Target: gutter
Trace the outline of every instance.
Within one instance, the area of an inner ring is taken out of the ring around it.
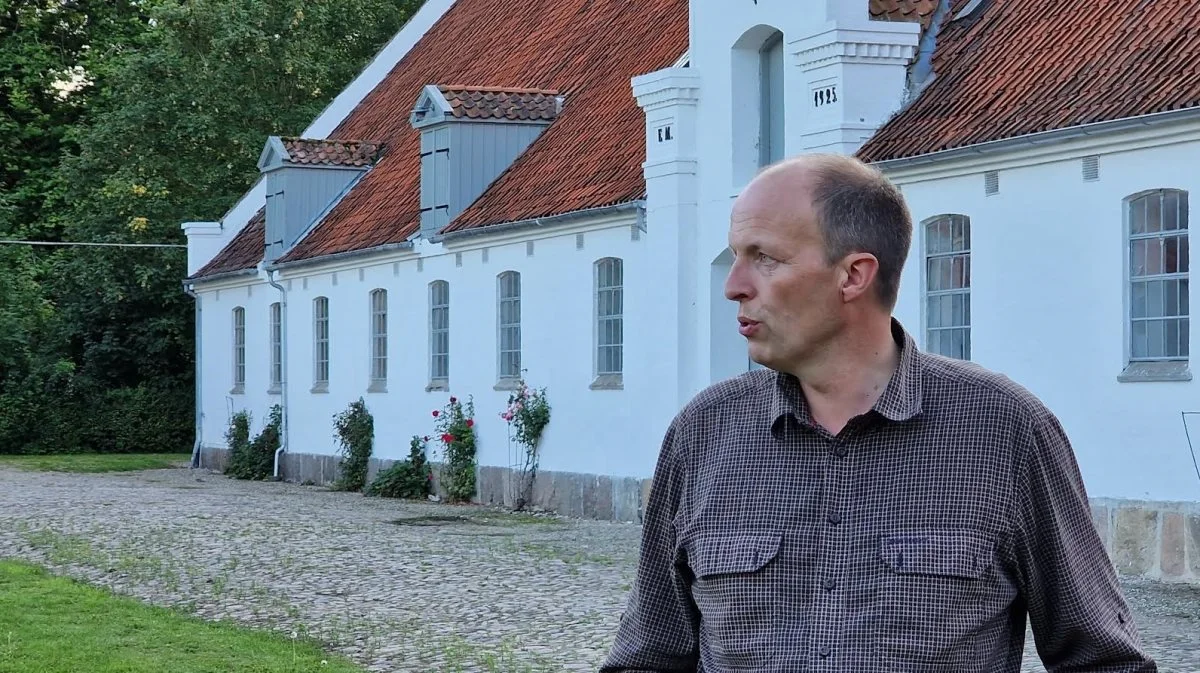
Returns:
[[[438,234],[430,238],[431,243],[456,241],[483,235],[497,234],[533,228],[559,225],[575,220],[636,211],[640,218],[645,209],[645,199],[640,199],[612,205],[573,211],[556,215],[480,226],[467,229]]]
[[[243,276],[253,276],[257,275],[257,268],[249,268],[237,270],[222,272],[210,275],[192,277],[185,279],[185,283],[193,285],[199,283],[211,282]]]
[[[915,156],[870,162],[871,165],[886,171],[1008,151],[1031,145],[1037,145],[1154,126],[1200,119],[1200,106],[1090,123],[1028,134],[927,153]]]
[[[415,245],[411,240],[398,243],[393,243],[361,249],[342,252],[302,259],[264,265],[264,268],[268,273],[305,266],[333,262],[392,251],[411,251]]]
[[[288,308],[286,289],[276,281],[274,269],[266,269],[268,284],[277,289],[280,294],[280,333],[281,343],[280,347],[281,369],[280,385],[282,402],[281,409],[280,445],[274,455],[273,480],[280,481],[281,454],[289,448],[288,419],[289,415],[288,396],[288,347],[287,342]]]
[[[195,437],[190,464],[190,468],[200,468],[200,463],[202,442],[203,424],[202,389],[202,348],[201,344],[202,326],[202,313],[201,300],[192,283],[183,283],[184,291],[193,298],[195,307],[194,328],[194,349],[195,353],[194,396]]]

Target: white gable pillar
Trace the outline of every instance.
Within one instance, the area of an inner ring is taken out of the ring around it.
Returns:
[[[658,316],[654,327],[655,341],[663,345],[661,353],[672,357],[656,357],[650,363],[652,380],[662,383],[677,382],[676,398],[663,400],[664,411],[672,415],[695,391],[694,378],[698,349],[695,281],[698,218],[697,149],[697,105],[699,98],[700,78],[691,68],[668,68],[632,79],[633,92],[646,116],[646,157],[643,167],[647,190],[646,205],[647,232],[645,266],[653,276],[647,286],[638,289],[637,294],[652,304]]]
[[[220,222],[185,222],[180,226],[187,238],[187,275],[191,276],[217,255],[228,241],[223,236],[224,231]]]
[[[801,92],[807,127],[802,138],[802,151],[852,154],[902,105],[906,89],[908,66],[918,45],[920,25],[916,23],[872,21],[857,17],[843,17],[834,12],[834,19],[820,32],[789,44],[789,50],[804,75],[805,90]],[[858,3],[838,3],[839,7]]]

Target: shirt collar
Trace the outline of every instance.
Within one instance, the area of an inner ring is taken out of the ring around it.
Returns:
[[[891,318],[892,335],[900,349],[899,363],[883,392],[871,410],[892,421],[901,421],[911,419],[921,411],[922,401],[922,384],[920,354],[914,340],[897,319]],[[790,374],[775,372],[771,394],[770,411],[773,429],[783,417],[790,414],[803,423],[812,424],[812,419],[798,378]]]

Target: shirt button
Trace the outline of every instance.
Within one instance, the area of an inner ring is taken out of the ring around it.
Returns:
[[[824,589],[828,591],[832,591],[836,586],[836,582],[834,579],[831,578],[824,580],[823,585]]]
[[[845,447],[838,447],[835,451],[835,455],[840,458],[843,458],[847,455],[848,451]]]
[[[836,513],[830,513],[827,518],[828,522],[834,525],[839,524],[841,520],[840,516]]]
[[[827,645],[822,645],[819,649],[819,654],[821,658],[825,658],[829,656],[831,652],[831,648]]]

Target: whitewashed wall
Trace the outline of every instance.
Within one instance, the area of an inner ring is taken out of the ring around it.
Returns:
[[[656,307],[649,299],[658,267],[642,253],[648,233],[631,234],[633,216],[586,228],[577,227],[534,239],[534,255],[527,256],[526,239],[514,238],[500,245],[481,237],[450,250],[427,244],[401,261],[362,261],[362,279],[357,268],[304,267],[280,278],[288,290],[288,363],[291,453],[334,453],[333,417],[362,395],[375,417],[377,458],[404,459],[412,434],[435,436],[432,410],[444,407],[450,395],[475,401],[480,465],[509,466],[506,424],[500,418],[510,391],[497,389],[497,275],[510,269],[521,272],[522,363],[531,386],[547,388],[553,412],[543,447],[541,469],[623,476],[648,476],[653,469],[661,437],[675,409],[662,402],[664,385],[660,364],[674,346],[654,339]],[[277,397],[268,395],[268,306],[278,292],[260,282],[247,300],[245,288],[205,294],[204,359],[205,444],[222,446],[228,397],[237,408],[249,407],[259,420]],[[608,255],[624,259],[624,390],[593,390],[594,261]],[[450,391],[425,392],[429,381],[428,283],[446,279],[450,285]],[[369,294],[375,287],[388,289],[389,360],[387,393],[369,393]],[[328,393],[313,393],[313,298],[329,297],[331,362]],[[231,396],[231,307],[247,305],[247,342],[250,355],[245,396]],[[576,233],[583,233],[583,249],[577,249]],[[456,252],[462,252],[462,266],[456,266]],[[425,260],[418,272],[417,254]]]
[[[280,396],[268,394],[270,353],[269,348],[269,305],[278,299],[276,291],[256,277],[250,277],[197,287],[202,309],[202,335],[197,347],[201,362],[201,406],[203,417],[202,441],[207,446],[224,446],[224,437],[231,414],[242,409],[249,409],[253,415],[253,433],[261,429],[271,405],[280,403]],[[246,383],[243,394],[233,394],[234,380],[234,351],[233,310],[239,306],[245,308]]]
[[[1191,192],[1193,208],[1200,193],[1200,178],[1192,168],[1200,143],[1192,141],[1167,146],[1099,154],[1099,180],[1083,181],[1080,159],[1089,149],[1038,165],[999,168],[999,193],[985,196],[983,168],[962,168],[966,175],[925,180],[897,175],[916,222],[944,213],[959,213],[971,217],[971,282],[972,360],[1008,375],[1040,396],[1061,419],[1074,445],[1089,494],[1098,497],[1200,501],[1200,486],[1186,439],[1181,411],[1200,411],[1200,389],[1196,382],[1118,382],[1125,363],[1125,268],[1128,255],[1122,199],[1146,189],[1175,188]],[[916,236],[906,269],[897,314],[922,345],[922,236]],[[1193,329],[1189,351],[1195,354],[1198,341]],[[1199,426],[1192,418],[1193,442]]]

